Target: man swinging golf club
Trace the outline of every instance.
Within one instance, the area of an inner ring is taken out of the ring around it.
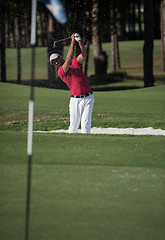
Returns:
[[[94,101],[94,97],[88,82],[87,78],[83,72],[81,67],[87,55],[86,49],[84,45],[81,40],[81,36],[77,33],[71,35],[71,41],[65,62],[60,54],[54,53],[50,56],[50,63],[58,68],[58,75],[68,86],[71,92],[71,96],[69,108],[70,112],[70,125],[68,131],[69,133],[73,133],[77,132],[79,126],[81,121],[81,133],[90,133],[91,129],[91,125],[92,113]],[[76,40],[80,46],[81,54],[77,58],[73,59],[74,51],[74,46]]]

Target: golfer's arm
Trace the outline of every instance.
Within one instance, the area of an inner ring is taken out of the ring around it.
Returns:
[[[83,64],[83,62],[87,56],[87,52],[85,47],[83,43],[82,42],[82,41],[77,42],[79,43],[79,46],[81,50],[81,54],[77,57],[77,61],[81,64]]]
[[[65,74],[69,69],[69,67],[72,61],[74,53],[74,41],[72,41],[69,48],[65,63],[64,63],[62,67]]]

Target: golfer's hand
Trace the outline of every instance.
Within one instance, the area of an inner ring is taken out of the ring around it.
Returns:
[[[81,41],[81,37],[80,34],[76,33],[74,33],[75,39],[77,42]]]
[[[74,43],[75,41],[75,35],[73,33],[71,36],[71,39]]]

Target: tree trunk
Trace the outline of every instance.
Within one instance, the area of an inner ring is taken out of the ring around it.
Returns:
[[[101,46],[99,31],[99,1],[97,0],[93,0],[92,17],[92,34],[93,52],[94,59],[95,73],[96,75],[101,74],[106,74],[107,70],[107,65],[108,65],[107,61],[107,57],[106,53],[102,51]]]
[[[19,43],[17,46],[17,83],[20,84],[21,84],[21,48]]]
[[[53,25],[53,18],[51,14],[49,14],[48,25],[48,77],[49,83],[50,83],[55,81],[55,71],[54,66],[49,63],[49,58],[51,54],[52,54],[54,49],[53,48],[53,42],[54,38],[53,33],[54,28]]]
[[[0,26],[1,34],[1,80],[2,82],[6,82],[6,52],[5,39],[6,41],[5,26],[5,0],[2,0],[1,11],[0,9],[1,22]]]
[[[53,41],[64,38],[62,35],[62,31],[61,30],[62,28],[60,23],[56,22],[55,23],[55,31],[56,29],[55,34],[56,32],[55,37]],[[68,87],[58,76],[58,70],[57,72],[55,68],[55,77],[57,80],[57,88],[60,89],[64,89],[64,90],[68,89]],[[54,52],[55,52],[61,55],[62,56],[63,56],[64,46],[63,42],[58,42],[56,45],[55,49],[54,47]]]
[[[136,29],[135,31],[136,27],[135,24],[136,26],[136,18],[135,14],[136,16],[135,7],[135,0],[133,0],[132,3],[132,10],[131,8],[132,15],[131,19],[132,27],[133,37],[134,35],[136,39]]]
[[[21,82],[21,54],[20,39],[19,24],[19,18],[17,17],[15,17],[15,36],[17,51],[17,83],[20,84]]]
[[[85,67],[84,72],[87,77],[88,67],[88,61],[89,57],[90,43],[88,39],[87,41],[87,56],[85,62]]]
[[[154,35],[154,25],[153,6],[153,0],[145,0],[144,3],[144,18],[145,30],[144,43],[143,54],[144,74],[144,87],[149,87],[154,86],[153,66],[153,51],[154,45],[153,41]]]
[[[15,19],[12,19],[12,23],[11,21],[12,27],[13,40],[13,44],[10,45],[13,45],[14,49],[16,46],[16,42],[15,29]],[[10,35],[8,35],[8,38],[10,38]]]
[[[116,46],[115,39],[116,41],[115,34],[113,33],[111,33],[111,67],[112,65],[111,69],[113,73],[116,69]]]
[[[160,24],[161,19],[160,21],[160,14],[161,16],[160,11],[161,7],[160,9],[160,4],[161,0],[153,0],[154,17],[154,38],[156,39],[160,39],[161,37],[161,32],[160,28],[161,22]]]
[[[142,39],[142,33],[141,20],[141,0],[138,0],[138,19],[139,33],[139,39]]]
[[[119,70],[120,68],[120,57],[119,44],[118,37],[116,33],[116,65]]]
[[[95,70],[95,74],[99,74],[100,73],[99,70],[99,60],[101,53],[101,47],[99,37],[99,27],[98,18],[99,8],[99,4],[97,0],[93,0],[92,18],[92,35],[93,51],[94,60]]]
[[[24,28],[25,34],[24,32],[25,40],[25,47],[30,47],[30,35],[28,29],[28,14],[26,11],[24,14]]]
[[[118,23],[117,19],[118,15],[118,9],[115,9],[113,5],[113,3],[111,3],[110,8],[111,24],[110,23],[111,27],[111,57],[112,55],[111,60],[112,71],[114,71],[118,68],[120,68],[120,57],[119,48],[117,32],[118,32]]]
[[[162,60],[163,70],[165,73],[165,0],[162,0],[161,5],[161,33],[162,49]]]
[[[45,46],[44,37],[43,31],[44,31],[43,23],[41,15],[40,16],[39,20],[41,31],[41,40],[42,46]]]

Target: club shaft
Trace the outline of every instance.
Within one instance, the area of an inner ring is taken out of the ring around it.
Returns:
[[[60,42],[71,38],[69,37],[55,41],[55,43],[58,42]]]

